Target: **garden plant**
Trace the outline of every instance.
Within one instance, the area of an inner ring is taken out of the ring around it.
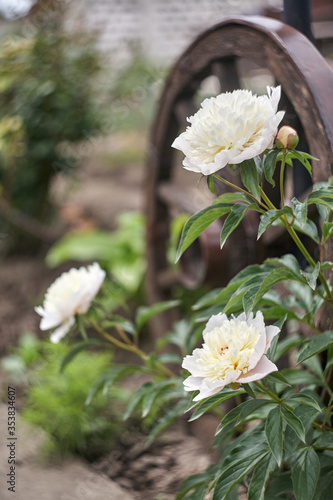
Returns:
[[[48,240],[47,231],[54,237],[51,229],[46,226],[51,220],[53,213],[50,192],[51,183],[56,175],[73,173],[79,163],[78,144],[82,141],[86,141],[94,134],[100,118],[96,105],[97,99],[93,87],[101,70],[101,61],[89,37],[73,31],[69,33],[63,26],[63,19],[67,8],[63,5],[51,16],[46,16],[45,21],[37,24],[31,34],[25,36],[24,31],[9,35],[1,40],[0,53],[1,68],[0,73],[1,103],[0,126],[0,201],[2,213],[6,215],[1,224],[1,232],[7,236],[2,247],[4,252],[25,252],[35,250],[40,244],[40,240]]]
[[[77,330],[82,336],[62,362],[63,369],[83,349],[99,345],[127,351],[136,357],[137,363],[115,365],[99,379],[88,396],[88,404],[100,389],[107,390],[122,379],[134,374],[145,374],[145,381],[129,401],[124,418],[141,408],[143,418],[152,413],[156,421],[148,440],[153,439],[171,423],[185,413],[192,422],[207,412],[213,412],[218,420],[214,445],[219,451],[219,460],[200,473],[185,479],[175,498],[203,500],[209,491],[213,500],[237,499],[242,485],[250,500],[294,499],[299,500],[327,500],[333,480],[332,374],[333,356],[333,331],[328,328],[332,317],[333,297],[329,276],[333,263],[325,259],[327,243],[332,234],[333,187],[329,181],[314,185],[312,191],[305,199],[286,201],[284,186],[285,173],[297,159],[311,175],[311,155],[297,150],[298,132],[286,125],[278,129],[285,113],[278,110],[281,88],[267,88],[267,95],[257,96],[246,90],[238,90],[205,100],[196,114],[188,119],[190,125],[172,144],[185,154],[184,167],[206,178],[210,190],[214,193],[216,182],[227,184],[231,190],[217,197],[212,204],[189,218],[184,226],[177,253],[177,259],[212,222],[222,217],[221,248],[249,211],[255,211],[260,217],[258,239],[273,225],[283,226],[294,243],[298,253],[267,259],[262,264],[253,264],[241,270],[225,287],[210,291],[193,306],[193,316],[186,322],[181,320],[147,352],[140,343],[140,332],[152,316],[177,305],[175,301],[159,303],[149,307],[139,307],[133,322],[108,310],[106,274],[97,263],[64,273],[51,285],[36,312],[42,317],[40,326],[43,331],[52,330],[51,339],[55,343]],[[234,185],[223,177],[223,169],[239,169],[242,185]],[[266,192],[266,186],[279,190],[280,205],[274,205]],[[296,324],[291,336],[285,330]]]

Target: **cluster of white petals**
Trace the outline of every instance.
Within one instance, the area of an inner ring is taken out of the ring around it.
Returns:
[[[274,336],[280,331],[278,327],[272,326],[265,326],[262,314],[259,310],[254,318],[252,312],[247,318],[244,312],[238,316],[228,319],[226,315],[221,313],[213,316],[209,319],[203,332],[204,343],[201,348],[195,349],[192,354],[185,357],[182,366],[192,374],[183,382],[186,391],[200,391],[193,401],[198,401],[219,392],[222,388],[231,383],[247,383],[259,380],[277,369],[276,365],[269,360],[265,355]]]
[[[277,111],[281,93],[280,87],[267,87],[267,95],[258,96],[247,90],[238,90],[221,94],[216,97],[205,99],[197,113],[187,119],[190,124],[184,132],[174,140],[172,146],[182,151],[186,155],[182,165],[187,169],[205,175],[209,175],[223,168],[228,164],[239,164],[245,160],[251,159],[260,154],[266,149],[272,147],[277,132],[277,128],[284,115],[283,111]]]
[[[67,333],[75,321],[75,314],[83,314],[88,311],[92,301],[97,294],[105,278],[105,273],[96,262],[87,267],[82,267],[78,269],[73,268],[59,276],[48,289],[44,298],[43,306],[35,307],[35,311],[42,317],[40,324],[40,329],[44,331],[57,327],[52,333],[50,338],[53,343],[58,343]]]

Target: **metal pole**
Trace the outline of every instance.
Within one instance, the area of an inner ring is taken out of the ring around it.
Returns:
[[[314,42],[314,37],[312,33],[311,26],[311,13],[310,0],[284,0],[284,22],[289,25],[293,27],[302,33],[312,42]]]

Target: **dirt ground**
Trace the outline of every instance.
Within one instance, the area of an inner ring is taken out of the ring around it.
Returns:
[[[41,431],[31,431],[22,424],[18,452],[19,473],[15,500],[26,500],[40,498],[44,500],[82,500],[88,498],[94,500],[154,500],[170,500],[174,498],[180,482],[190,474],[203,471],[210,462],[210,457],[203,451],[204,443],[210,442],[214,431],[214,422],[206,421],[203,432],[198,432],[193,424],[191,428],[186,425],[167,434],[158,444],[147,450],[144,446],[144,436],[138,436],[121,449],[114,451],[92,464],[84,463],[76,459],[54,466],[47,466],[41,462],[38,449],[43,437]],[[110,168],[110,154],[122,146],[122,137],[105,139],[96,144],[89,157],[84,158],[83,164],[75,180],[57,178],[52,190],[58,208],[60,223],[59,227],[63,230],[84,225],[107,229],[115,228],[115,215],[124,210],[141,210],[144,202],[144,169],[142,164],[119,165],[115,168]],[[32,308],[58,274],[78,263],[69,262],[59,268],[51,269],[44,264],[44,257],[47,249],[45,245],[36,256],[18,256],[7,258],[0,264],[0,356],[7,354],[23,332],[31,331],[43,335],[38,328],[39,318]],[[4,476],[0,483],[1,498],[9,498]],[[130,139],[135,147],[142,146],[143,137],[134,135]],[[2,441],[0,455],[6,467],[5,445]],[[0,374],[0,383],[3,394],[6,384],[4,374]],[[1,414],[5,418],[6,407],[2,405]]]

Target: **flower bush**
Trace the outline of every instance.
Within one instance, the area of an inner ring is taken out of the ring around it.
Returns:
[[[29,37],[19,31],[2,38],[0,46],[0,110],[0,201],[3,214],[0,224],[0,232],[9,237],[3,240],[2,252],[11,253],[34,252],[40,244],[38,238],[43,239],[42,228],[37,234],[25,222],[25,215],[35,220],[34,228],[39,228],[39,222],[48,224],[53,214],[52,198],[49,193],[52,180],[58,174],[73,173],[79,164],[78,146],[80,142],[89,140],[96,132],[101,116],[95,92],[93,88],[101,71],[101,61],[88,36],[64,28],[63,20],[66,15],[68,3],[61,2],[37,22]]]
[[[332,270],[333,262],[324,260],[326,243],[333,234],[333,187],[331,179],[313,186],[313,191],[301,200],[294,198],[286,205],[284,198],[284,174],[296,158],[310,174],[312,156],[295,149],[298,142],[297,133],[289,127],[276,131],[284,112],[278,110],[280,87],[268,90],[268,95],[258,97],[247,91],[235,91],[205,101],[196,115],[189,119],[191,126],[174,141],[173,145],[185,153],[184,167],[207,176],[207,184],[214,194],[215,183],[223,183],[233,190],[218,197],[213,203],[188,219],[184,226],[177,253],[177,259],[211,223],[222,217],[221,248],[249,210],[258,213],[258,240],[274,223],[284,228],[302,257],[303,265],[292,253],[243,268],[224,288],[212,290],[193,305],[193,317],[179,322],[147,352],[140,348],[140,332],[152,316],[177,305],[176,301],[162,302],[149,307],[139,307],[133,320],[126,319],[108,310],[107,303],[99,293],[86,315],[76,316],[87,309],[88,305],[79,310],[77,301],[60,320],[47,322],[47,328],[75,320],[84,341],[74,346],[63,362],[65,367],[81,349],[103,342],[136,355],[138,364],[120,364],[101,377],[88,395],[88,402],[101,390],[134,373],[143,373],[146,380],[130,399],[124,418],[141,406],[143,418],[151,414],[157,419],[148,439],[153,439],[172,422],[186,413],[191,422],[211,411],[217,418],[215,444],[220,458],[206,470],[185,480],[175,499],[204,500],[209,491],[213,500],[233,500],[238,498],[238,486],[242,483],[250,500],[275,500],[282,498],[301,500],[326,500],[333,478],[333,384],[332,377],[333,355],[333,333],[327,320],[332,317],[333,295],[327,272]],[[235,185],[216,172],[231,163],[239,168],[242,185]],[[280,204],[275,206],[266,192],[267,183],[279,190]],[[59,281],[56,287],[64,311],[69,294]],[[96,280],[89,302],[98,290],[103,280],[100,272],[92,277]],[[86,327],[95,328],[98,338],[87,338]],[[287,335],[286,328],[296,324],[294,335]],[[279,168],[279,185],[275,187],[274,173]],[[311,243],[311,252],[305,243],[304,234]],[[202,347],[197,347],[202,333],[204,342]],[[47,305],[37,311],[46,315]],[[228,400],[232,403],[227,411],[224,402]]]

